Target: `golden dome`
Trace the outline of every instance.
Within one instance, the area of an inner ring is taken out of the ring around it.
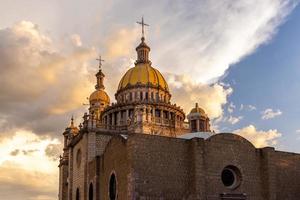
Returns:
[[[195,113],[200,113],[202,115],[206,116],[206,114],[204,110],[198,106],[198,103],[196,103],[195,108],[193,108],[190,112],[190,114]]]
[[[90,102],[95,101],[102,101],[108,104],[110,103],[110,99],[106,92],[104,90],[100,89],[95,91],[90,95],[89,100]]]
[[[119,90],[121,90],[127,87],[128,87],[140,84],[159,88],[164,90],[169,91],[168,85],[163,76],[159,71],[151,66],[150,67],[150,63],[137,63],[136,66],[128,70],[122,78],[119,84],[118,89]]]

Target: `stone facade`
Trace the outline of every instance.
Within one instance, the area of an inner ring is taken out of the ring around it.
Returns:
[[[131,200],[135,199],[146,200],[174,200],[178,199],[219,200],[242,200],[246,199],[259,200],[296,200],[300,198],[300,154],[289,153],[277,151],[271,147],[257,149],[248,141],[240,136],[228,133],[216,134],[211,132],[209,118],[203,109],[196,105],[187,116],[187,121],[185,121],[185,114],[179,106],[171,103],[171,95],[167,83],[160,72],[151,66],[151,62],[148,57],[150,49],[142,37],[142,42],[137,48],[138,58],[134,66],[122,78],[115,96],[117,102],[110,105],[110,99],[105,90],[100,58],[99,71],[96,75],[97,79],[95,90],[90,96],[89,100],[90,104],[89,113],[85,113],[83,117],[83,123],[76,127],[72,119],[71,124],[64,132],[64,146],[59,165],[59,200]]]
[[[90,152],[83,146],[84,140],[78,141],[72,149],[76,152],[82,148],[82,167],[75,166],[77,161],[73,161],[72,182],[69,186],[73,188],[71,192],[73,198],[66,197],[65,199],[76,199],[76,189],[80,189],[80,199],[89,199],[89,187],[93,184],[93,199],[109,199],[109,180],[113,172],[116,177],[116,189],[117,199],[198,199],[209,200],[232,199],[275,200],[299,200],[300,182],[300,154],[281,152],[271,147],[257,149],[247,140],[239,136],[228,133],[216,134],[206,139],[202,138],[185,139],[133,133],[126,136],[114,135],[97,132],[98,141],[105,141],[99,146],[106,147],[89,162],[85,162]],[[228,166],[239,171],[239,184],[234,188],[225,186],[222,180],[222,171]],[[72,157],[77,157],[75,152]]]

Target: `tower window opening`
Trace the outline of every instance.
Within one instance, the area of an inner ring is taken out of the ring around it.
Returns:
[[[143,98],[143,92],[140,92],[140,100],[144,99]]]
[[[156,101],[159,101],[159,95],[160,94],[156,93]]]
[[[157,109],[155,109],[155,117],[161,117],[161,111]]]
[[[148,100],[148,92],[146,92],[145,95],[145,99]]]
[[[192,132],[196,132],[197,130],[196,120],[191,120],[191,128]]]
[[[129,109],[129,117],[132,118],[133,114],[133,109]]]
[[[163,111],[164,117],[166,119],[168,119],[168,112],[167,111]]]

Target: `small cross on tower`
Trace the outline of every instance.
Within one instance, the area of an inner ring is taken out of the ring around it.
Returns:
[[[141,25],[142,27],[142,36],[144,39],[144,26],[150,26],[148,24],[144,23],[144,21],[143,16],[141,22],[136,22],[136,23]]]
[[[98,56],[100,57],[95,60],[99,61],[99,68],[101,71],[102,63],[103,62],[105,61],[101,58],[101,55]]]

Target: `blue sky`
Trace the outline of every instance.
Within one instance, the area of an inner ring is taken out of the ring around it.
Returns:
[[[236,109],[235,114],[244,116],[243,120],[231,128],[231,130],[242,127],[250,123],[254,124],[261,129],[277,129],[284,135],[279,140],[279,147],[284,150],[300,152],[300,147],[299,143],[300,134],[295,132],[300,128],[300,114],[300,58],[299,54],[300,50],[300,7],[298,6],[288,18],[286,22],[282,25],[274,38],[267,44],[262,46],[253,54],[247,57],[240,62],[230,67],[228,74],[222,81],[231,85],[234,91],[229,100],[239,107],[242,104],[248,104],[253,105],[258,109],[252,112]],[[270,120],[262,120],[260,112],[268,108],[281,109],[282,115]]]

